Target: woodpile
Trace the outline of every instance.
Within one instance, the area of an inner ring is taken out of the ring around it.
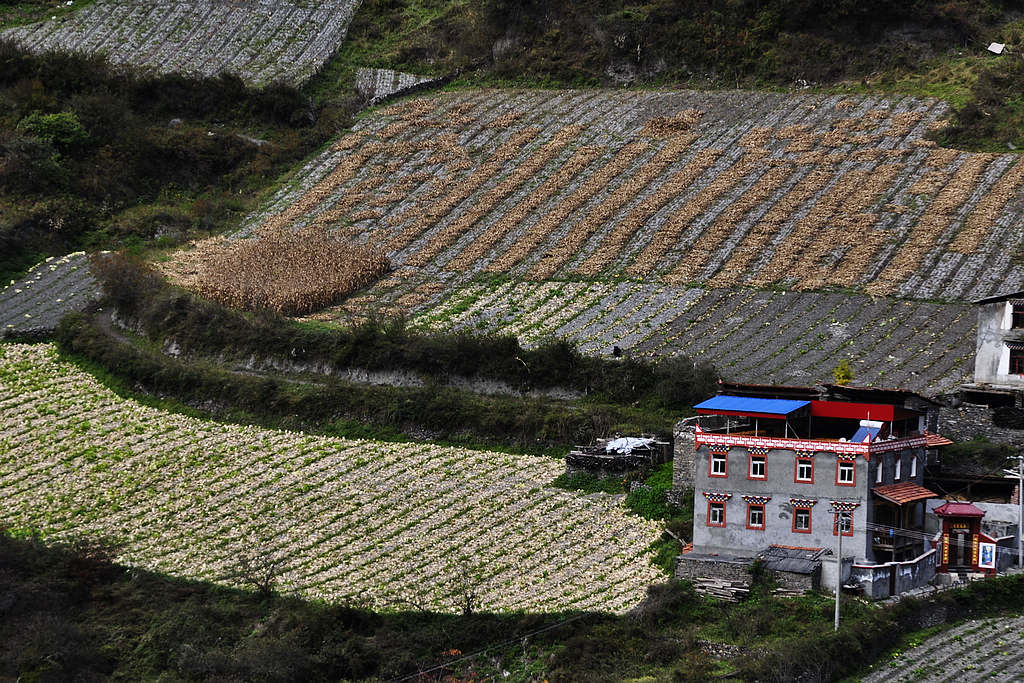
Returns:
[[[721,579],[706,577],[692,579],[695,590],[699,593],[707,595],[729,602],[738,602],[739,600],[748,596],[750,591],[749,586],[745,581],[729,581]]]

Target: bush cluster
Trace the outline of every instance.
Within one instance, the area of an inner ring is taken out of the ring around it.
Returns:
[[[680,412],[715,392],[716,374],[712,366],[683,357],[666,358],[656,363],[629,358],[609,359],[584,356],[566,339],[553,340],[533,349],[524,349],[514,336],[424,333],[410,329],[402,319],[371,320],[347,329],[302,325],[266,311],[255,315],[243,313],[154,281],[142,263],[114,255],[98,272],[106,290],[124,315],[138,321],[151,340],[162,343],[172,339],[185,354],[214,356],[233,355],[242,358],[258,356],[328,364],[333,369],[406,370],[443,385],[452,376],[496,380],[518,390],[565,388],[616,404],[643,404],[656,409]],[[133,282],[142,288],[137,295],[128,295]]]
[[[40,256],[87,248],[133,245],[162,238],[181,240],[188,230],[208,230],[239,212],[287,167],[310,153],[349,121],[356,101],[317,106],[296,88],[279,83],[255,90],[230,73],[208,78],[143,73],[109,63],[102,57],[54,51],[33,55],[9,41],[0,39],[0,207],[7,202],[17,210],[0,211],[0,281],[29,266]],[[143,220],[135,212],[146,205],[167,219]]]
[[[453,388],[431,385],[410,388],[381,386],[363,386],[330,379],[320,383],[295,382],[222,370],[208,364],[183,362],[115,339],[92,318],[80,313],[67,316],[57,329],[57,340],[64,352],[97,365],[114,384],[182,402],[216,418],[258,423],[271,427],[311,430],[338,436],[409,439],[406,435],[469,446],[482,445],[543,454],[603,436],[609,428],[638,432],[670,434],[674,416],[656,412],[644,412],[611,404],[566,402],[541,397],[485,396]]]

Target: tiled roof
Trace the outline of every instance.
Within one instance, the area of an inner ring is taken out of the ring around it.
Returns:
[[[971,503],[967,502],[947,502],[933,511],[937,516],[964,517],[983,517],[986,513]]]
[[[954,443],[949,439],[940,435],[925,431],[926,443],[926,448],[933,448],[943,446],[951,445]]]
[[[902,482],[900,483],[878,486],[872,489],[874,493],[886,500],[899,505],[923,499],[937,497],[937,494],[912,482]]]

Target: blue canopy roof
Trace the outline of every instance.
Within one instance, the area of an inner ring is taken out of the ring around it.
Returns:
[[[810,401],[759,398],[723,395],[717,395],[696,405],[696,409],[706,411],[786,416],[810,405]]]
[[[880,427],[873,427],[861,426],[854,435],[851,441],[855,443],[862,443],[865,441],[874,441],[880,431]]]

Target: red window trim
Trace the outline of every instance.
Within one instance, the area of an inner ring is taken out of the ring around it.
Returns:
[[[713,470],[713,458],[717,454],[713,452],[709,452],[708,467],[708,476],[716,478],[728,478],[729,462],[728,452],[724,454],[719,453],[718,455],[723,455],[725,462],[725,474],[715,474]]]
[[[709,500],[707,508],[707,527],[726,527],[726,506],[725,502],[713,501]],[[722,523],[713,523],[711,520],[711,504],[718,504],[722,505]]]
[[[856,461],[853,461],[837,459],[836,464],[835,482],[837,486],[842,486],[851,487],[856,486]],[[840,465],[845,462],[852,464],[852,470],[853,478],[851,482],[844,482],[840,481],[839,473],[840,471]]]
[[[767,479],[767,455],[756,455],[748,452],[747,480],[757,480],[759,481]],[[764,476],[752,476],[752,464],[755,457],[763,459],[764,463]]]
[[[812,508],[809,506],[794,506],[793,510],[792,527],[792,531],[795,533],[802,533],[811,534],[813,522],[812,515]],[[798,529],[795,524],[796,522],[796,514],[798,510],[806,511],[808,515],[808,529]]]
[[[815,471],[814,464],[814,457],[804,457],[798,456],[795,458],[794,471],[794,483],[806,483],[813,484]],[[811,466],[811,475],[810,479],[800,479],[798,475],[799,473],[799,468],[801,461],[809,461]]]
[[[849,531],[843,533],[843,537],[849,537],[853,536],[853,521],[852,512],[848,513],[845,513],[850,515],[850,524]],[[838,515],[833,515],[833,536],[838,536]]]
[[[761,503],[747,503],[747,510],[745,520],[746,528],[753,530],[764,530],[766,527],[766,517],[765,504]],[[753,508],[761,508],[762,523],[761,526],[752,526],[750,523],[750,513]]]

